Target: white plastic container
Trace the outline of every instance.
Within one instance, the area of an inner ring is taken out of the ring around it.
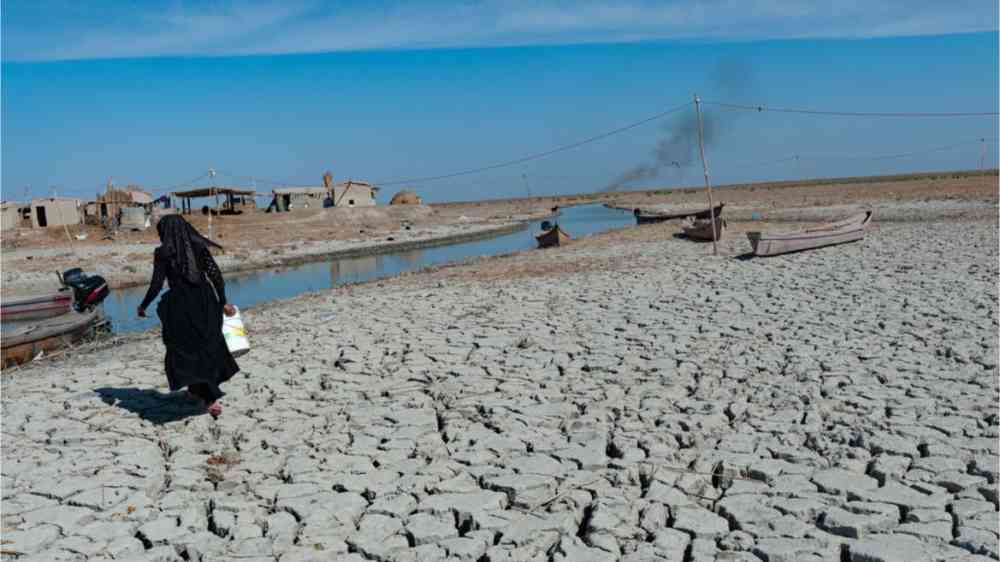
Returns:
[[[250,346],[239,310],[234,304],[236,311],[232,317],[223,315],[223,323],[222,330],[227,346],[233,357],[239,357],[249,352]]]

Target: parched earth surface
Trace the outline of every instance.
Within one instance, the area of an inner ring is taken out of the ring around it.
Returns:
[[[885,223],[860,243],[770,259],[741,259],[747,243],[737,237],[722,243],[722,257],[684,239],[617,234],[598,240],[319,294],[256,310],[247,317],[254,349],[239,361],[244,371],[226,385],[225,413],[216,421],[164,388],[161,344],[153,337],[3,375],[3,553],[19,560],[646,561],[968,561],[998,559],[997,225],[993,220]]]

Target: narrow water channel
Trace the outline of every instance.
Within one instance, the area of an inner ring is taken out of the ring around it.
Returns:
[[[275,300],[292,298],[301,294],[326,289],[345,284],[387,277],[432,266],[457,262],[476,257],[502,254],[537,247],[534,237],[540,230],[540,221],[523,230],[489,239],[412,251],[316,262],[286,268],[255,271],[226,277],[226,289],[228,300],[243,309]],[[560,226],[576,238],[622,228],[635,223],[630,214],[592,204],[563,208],[558,219]],[[135,287],[113,290],[103,305],[116,333],[141,332],[159,325],[155,313],[156,301],[148,310],[149,317],[143,319],[136,317],[136,308],[144,296],[147,287]]]

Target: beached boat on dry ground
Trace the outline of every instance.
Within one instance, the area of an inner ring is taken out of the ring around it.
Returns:
[[[47,353],[73,345],[96,336],[109,324],[99,308],[92,308],[83,312],[72,311],[60,316],[26,324],[3,335],[2,344],[2,364],[4,368],[22,364],[31,361],[43,352]]]
[[[685,224],[682,228],[683,233],[690,239],[700,241],[713,241],[712,219],[696,219]],[[727,226],[726,221],[719,216],[715,216],[715,240],[721,240]]]
[[[556,224],[551,228],[544,231],[535,237],[539,248],[556,247],[568,242],[571,240],[571,236],[560,228],[558,224]]]
[[[0,321],[4,322],[34,320],[48,318],[64,314],[70,311],[72,304],[72,293],[67,287],[60,290],[42,294],[22,297],[3,298],[0,304]]]
[[[15,319],[4,316],[4,329],[0,345],[0,363],[4,368],[34,360],[41,352],[50,352],[73,345],[81,341],[95,336],[110,324],[99,307],[110,291],[104,277],[85,275],[78,267],[64,272],[59,278],[65,289],[67,306],[60,315],[23,322],[10,322]],[[53,301],[40,296],[34,300],[44,303]],[[27,320],[23,316],[17,320]],[[23,298],[20,304],[26,304]],[[34,312],[39,312],[37,306]],[[32,310],[28,307],[23,310]]]
[[[783,233],[748,232],[747,236],[753,249],[753,254],[757,256],[771,256],[857,241],[864,238],[865,232],[872,219],[873,211],[867,210],[834,222],[824,224],[797,232]]]
[[[636,218],[637,224],[646,224],[686,218],[691,217],[697,219],[709,219],[713,210],[716,217],[720,216],[725,203],[720,203],[713,209],[676,210],[661,212],[645,210],[638,208],[634,209],[633,213]]]
[[[60,288],[35,295],[7,297],[0,297],[0,321],[5,323],[44,319],[67,314],[72,308],[83,309],[102,300],[107,289],[103,278],[96,276],[88,276],[79,268],[72,268],[58,275]]]

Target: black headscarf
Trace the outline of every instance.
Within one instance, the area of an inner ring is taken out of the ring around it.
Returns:
[[[161,242],[161,251],[168,264],[184,278],[193,284],[198,284],[201,280],[202,273],[199,264],[198,256],[209,246],[221,249],[219,244],[203,236],[190,224],[179,215],[166,215],[157,222],[157,229]]]

